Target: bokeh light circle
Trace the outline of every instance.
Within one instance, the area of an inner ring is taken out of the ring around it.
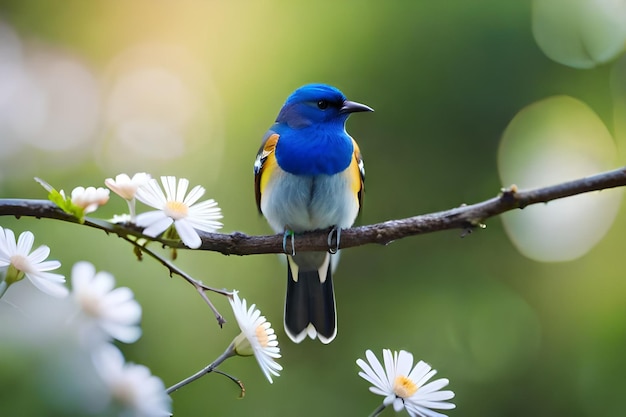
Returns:
[[[211,77],[199,62],[184,48],[174,45],[155,43],[148,43],[132,46],[115,57],[107,67],[105,78],[105,102],[104,121],[106,134],[96,155],[100,164],[107,170],[149,170],[165,162],[186,157],[198,147],[210,147],[213,153],[205,153],[214,165],[218,165],[222,148],[222,125],[221,108]]]
[[[0,142],[3,151],[0,158],[8,159],[26,146],[45,151],[57,151],[62,152],[86,147],[95,136],[99,123],[99,86],[90,68],[78,58],[62,50],[38,42],[23,42],[15,31],[9,26],[0,22]]]
[[[561,64],[576,68],[590,68],[613,59],[624,50],[626,39],[626,2],[613,0],[534,0],[532,6],[532,30],[535,40],[542,51],[551,59]]]
[[[503,186],[514,184],[523,189],[542,187],[591,175],[614,168],[617,152],[615,144],[610,134],[598,116],[583,102],[567,96],[556,96],[535,103],[521,110],[513,119],[505,130],[498,152],[498,166]],[[589,193],[536,205],[503,214],[502,220],[508,236],[521,253],[532,259],[540,261],[567,261],[582,256],[601,240],[615,219],[623,194],[620,188]]]

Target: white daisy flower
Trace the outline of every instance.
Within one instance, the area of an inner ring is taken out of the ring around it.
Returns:
[[[122,198],[126,200],[130,200],[134,199],[138,188],[148,182],[152,178],[148,173],[135,173],[131,179],[127,174],[123,173],[116,176],[115,179],[109,178],[105,179],[105,185]]]
[[[427,383],[430,378],[437,372],[424,362],[420,360],[413,369],[413,355],[403,350],[399,352],[383,349],[384,368],[370,349],[366,351],[367,362],[361,359],[356,360],[357,365],[363,370],[358,374],[373,385],[370,389],[372,393],[384,396],[383,405],[387,406],[393,404],[394,410],[398,412],[405,408],[411,417],[447,417],[444,415],[431,409],[453,409],[456,405],[444,401],[454,398],[454,393],[449,390],[441,391],[442,388],[448,385],[449,381],[443,378]]]
[[[115,193],[127,201],[131,218],[135,218],[135,196],[139,187],[147,183],[152,178],[148,173],[135,173],[131,179],[127,174],[123,173],[116,176],[115,179],[109,178],[105,179],[105,185]]]
[[[7,267],[3,288],[0,295],[12,284],[22,279],[26,276],[38,289],[55,297],[64,297],[68,294],[68,290],[65,286],[65,277],[59,274],[48,272],[59,268],[62,264],[56,260],[44,261],[50,254],[49,246],[41,245],[30,254],[34,241],[34,236],[32,232],[28,231],[21,233],[17,241],[12,230],[0,228],[0,267]]]
[[[196,186],[186,195],[189,184],[188,180],[184,178],[179,179],[177,186],[175,176],[162,176],[161,180],[165,194],[158,184],[156,179],[152,179],[146,184],[137,190],[136,198],[140,201],[159,210],[139,214],[136,219],[136,224],[145,228],[143,233],[148,236],[154,237],[166,231],[173,223],[178,234],[185,245],[194,249],[200,247],[201,239],[195,229],[207,232],[213,232],[222,227],[222,223],[215,221],[223,217],[220,209],[215,201],[211,199],[195,204],[206,191],[202,186]]]
[[[112,345],[107,344],[102,346],[93,354],[93,361],[98,374],[109,391],[110,398],[114,403],[116,407],[122,407],[122,412],[118,415],[126,417],[162,417],[171,416],[171,398],[167,395],[164,384],[160,378],[153,376],[147,367],[131,363],[126,363],[121,352]]]
[[[96,188],[91,186],[86,188],[80,186],[73,189],[71,193],[71,200],[73,204],[84,209],[85,214],[93,212],[100,206],[108,203],[110,191],[107,189],[100,187]],[[60,194],[64,195],[63,190]]]
[[[113,275],[103,271],[96,273],[96,269],[91,263],[82,261],[75,264],[72,269],[72,296],[84,314],[85,319],[85,337],[96,342],[113,338],[126,343],[134,343],[141,335],[139,324],[141,317],[141,308],[139,304],[134,298],[133,292],[127,287],[114,288],[115,282]]]
[[[279,376],[279,372],[284,368],[274,360],[281,357],[277,339],[274,330],[271,325],[255,306],[253,303],[248,309],[247,304],[245,299],[241,300],[235,290],[230,301],[235,317],[242,332],[234,341],[234,348],[236,353],[241,356],[255,356],[263,372],[271,384],[273,383],[272,376]]]

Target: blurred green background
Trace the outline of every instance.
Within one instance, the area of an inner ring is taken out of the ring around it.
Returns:
[[[504,184],[499,180],[497,154],[502,133],[516,113],[529,104],[555,94],[568,94],[585,102],[612,131],[615,116],[610,64],[580,71],[553,62],[540,51],[531,33],[531,2],[485,0],[368,2],[216,1],[69,1],[59,2],[4,0],[0,6],[2,52],[27,65],[36,85],[48,88],[49,96],[19,94],[20,102],[3,103],[13,82],[0,86],[0,118],[15,111],[14,125],[0,124],[0,198],[44,198],[45,192],[31,179],[37,176],[67,191],[78,185],[103,186],[103,180],[121,172],[179,176],[206,187],[208,196],[217,200],[224,211],[224,230],[267,235],[270,231],[254,204],[252,163],[262,137],[288,95],[303,83],[323,82],[338,86],[350,99],[371,105],[377,112],[352,116],[347,129],[360,143],[367,170],[365,202],[359,225],[451,208],[493,197]],[[354,361],[368,349],[406,349],[451,380],[457,406],[448,416],[575,416],[620,415],[626,360],[626,289],[623,261],[625,210],[622,206],[604,238],[585,255],[570,262],[540,263],[524,257],[509,240],[499,219],[488,219],[486,228],[461,239],[458,230],[405,239],[384,247],[370,245],[344,251],[336,276],[339,337],[329,346],[307,340],[298,346],[288,341],[282,328],[286,267],[277,255],[232,257],[206,252],[179,251],[178,266],[209,285],[236,289],[266,315],[279,334],[284,372],[270,386],[251,357],[230,359],[220,369],[244,380],[247,396],[240,400],[235,385],[219,375],[209,375],[172,395],[176,416],[368,415],[383,399],[368,392]],[[0,226],[35,232],[36,244],[48,244],[66,276],[76,260],[87,260],[116,276],[118,284],[131,287],[142,305],[144,336],[135,344],[122,347],[127,359],[146,365],[169,386],[215,360],[238,332],[226,299],[210,297],[230,322],[220,331],[209,309],[191,287],[149,259],[137,263],[127,243],[94,230],[55,221],[2,217]],[[94,214],[105,219],[126,209],[125,202],[113,195],[109,204]],[[12,69],[8,58],[3,59],[0,70]],[[0,405],[11,402],[0,393]]]

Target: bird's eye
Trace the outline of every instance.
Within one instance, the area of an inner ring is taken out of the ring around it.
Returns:
[[[327,109],[329,105],[328,101],[324,100],[319,100],[317,103],[317,107],[322,110],[323,110]]]

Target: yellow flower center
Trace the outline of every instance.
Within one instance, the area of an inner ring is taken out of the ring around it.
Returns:
[[[30,272],[31,267],[29,261],[24,256],[20,255],[14,255],[10,257],[10,262],[13,267],[19,271],[26,272]]]
[[[177,201],[168,201],[165,205],[164,212],[167,216],[173,218],[171,219],[178,220],[187,217],[189,208],[185,203]]]
[[[394,382],[393,390],[397,397],[406,398],[410,397],[416,393],[419,387],[410,379],[405,376],[399,375],[401,376],[397,376]]]
[[[269,342],[269,336],[264,326],[260,325],[256,327],[256,336],[258,341],[263,348],[267,347]]]
[[[133,406],[136,402],[137,394],[137,390],[136,386],[127,379],[123,379],[115,382],[111,388],[111,393],[113,398],[121,405],[129,408]]]
[[[10,259],[10,263],[6,271],[4,279],[7,285],[11,285],[12,284],[23,279],[26,272],[30,272],[31,268],[29,261],[24,257],[20,255],[13,255]]]
[[[100,298],[91,294],[82,294],[79,298],[79,302],[83,311],[88,315],[93,317],[98,318],[102,316],[102,307]]]

